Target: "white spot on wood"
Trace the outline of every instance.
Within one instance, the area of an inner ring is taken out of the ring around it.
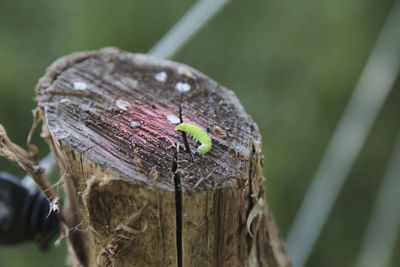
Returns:
[[[130,107],[130,103],[128,101],[120,99],[116,100],[116,103],[117,107],[123,110],[128,110]]]
[[[141,123],[136,121],[131,121],[130,123],[130,127],[133,128],[141,126]]]
[[[178,82],[175,87],[175,89],[181,92],[188,92],[191,88],[191,86],[187,83]]]
[[[171,123],[176,124],[177,124],[181,121],[180,120],[177,116],[173,115],[167,115],[167,121],[168,119]]]
[[[178,69],[178,73],[181,75],[185,76],[192,79],[195,79],[195,76],[186,68],[182,66],[181,65]]]
[[[73,86],[75,90],[85,90],[87,88],[87,84],[83,82],[73,82]]]
[[[166,81],[168,77],[166,73],[167,72],[160,72],[156,74],[155,73],[155,78],[157,81],[164,82]]]
[[[60,100],[59,103],[70,103],[71,102],[70,99],[64,98]]]

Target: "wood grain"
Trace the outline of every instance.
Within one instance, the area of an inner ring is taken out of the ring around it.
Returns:
[[[45,129],[49,134],[49,141],[64,175],[66,197],[65,210],[70,215],[68,233],[71,251],[71,265],[100,266],[289,266],[290,262],[284,251],[274,223],[266,207],[261,169],[263,159],[260,148],[261,137],[257,126],[245,112],[234,93],[221,86],[203,74],[185,65],[140,54],[131,54],[111,47],[97,51],[76,53],[58,60],[49,68],[36,87],[38,106],[44,111]],[[175,126],[182,121],[199,126],[207,132],[213,143],[211,151],[202,157],[197,153],[194,141],[181,132],[175,131]],[[252,211],[259,211],[249,225],[254,235],[250,237],[247,218]],[[265,203],[262,209],[254,209],[258,203]]]

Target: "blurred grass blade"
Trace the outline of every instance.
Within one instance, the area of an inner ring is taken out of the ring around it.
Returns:
[[[343,184],[372,126],[374,121],[399,73],[400,53],[400,4],[399,0],[394,5],[363,71],[355,87],[351,97],[336,128],[314,177],[305,196],[287,237],[287,246],[296,267],[300,267],[304,265],[327,218]]]
[[[148,53],[157,57],[164,58],[170,58],[200,29],[215,15],[216,15],[221,8],[229,1],[227,0],[199,0],[193,7],[186,12],[186,13],[164,36]]]
[[[366,233],[362,242],[355,266],[360,267],[371,267],[388,266],[391,254],[400,230],[400,214],[399,210],[400,204],[400,134],[399,132],[393,152],[383,179],[382,185],[379,191],[367,229]]]

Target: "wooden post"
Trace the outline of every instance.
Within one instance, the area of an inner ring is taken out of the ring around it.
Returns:
[[[51,66],[36,87],[38,105],[43,110],[44,120],[43,136],[48,139],[62,173],[65,193],[64,214],[67,224],[67,235],[69,243],[69,263],[74,266],[290,266],[290,261],[283,248],[281,240],[265,200],[262,173],[263,157],[261,153],[261,137],[257,126],[245,112],[233,92],[221,86],[203,74],[185,65],[140,54],[132,54],[112,48],[107,48],[99,51],[76,53],[60,59]],[[197,144],[188,136],[175,130],[176,125],[182,121],[197,125],[207,132],[213,143],[211,151],[201,157],[196,150]]]

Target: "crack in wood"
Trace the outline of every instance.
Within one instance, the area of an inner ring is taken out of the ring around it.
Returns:
[[[182,267],[182,261],[183,263],[182,256],[182,198],[181,183],[180,174],[177,170],[177,166],[178,152],[176,148],[175,147],[173,158],[173,160],[171,168],[173,175],[174,173],[175,193],[175,198],[176,220],[176,239],[177,255],[178,267]]]
[[[181,131],[184,142],[185,147],[187,154],[188,152],[192,160],[192,163],[194,163],[194,158],[192,152],[191,152],[189,144],[187,140],[187,136],[185,132],[183,131]],[[183,123],[183,115],[182,100],[182,96],[181,98],[179,108],[179,113],[180,123]]]

